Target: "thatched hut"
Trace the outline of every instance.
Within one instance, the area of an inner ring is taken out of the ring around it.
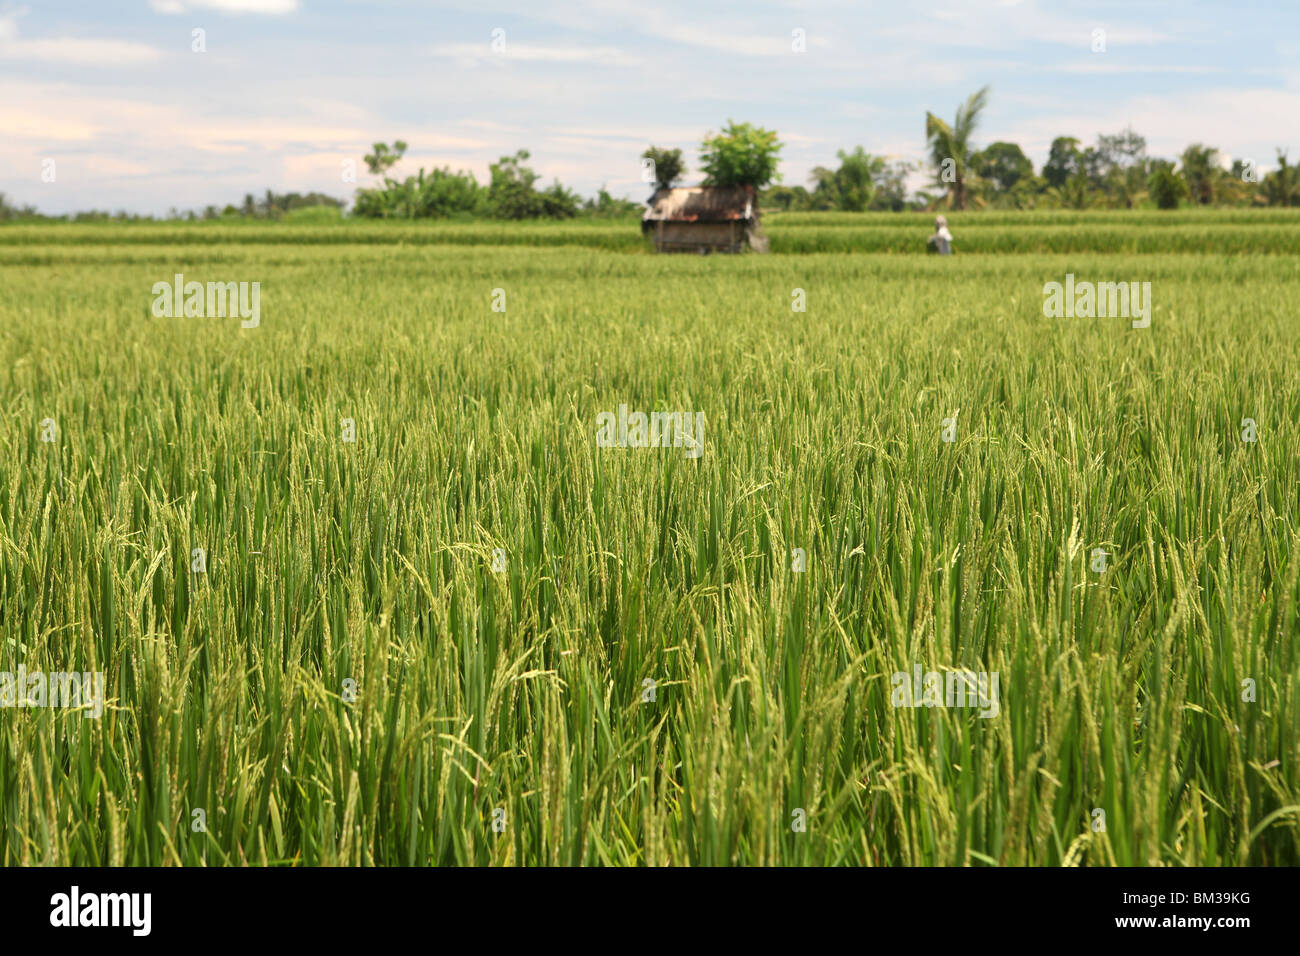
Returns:
[[[748,248],[765,253],[769,244],[761,232],[755,192],[748,186],[689,187],[659,188],[651,198],[642,223],[642,232],[653,239],[659,252],[719,252],[738,253]]]

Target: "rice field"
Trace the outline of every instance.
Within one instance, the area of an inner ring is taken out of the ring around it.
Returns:
[[[0,673],[103,672],[103,712],[0,701],[0,865],[754,865],[1135,866],[1297,865],[1300,854],[1300,215],[1278,210],[953,215],[956,256],[924,256],[926,216],[771,215],[771,256],[653,256],[635,224],[6,225],[0,240]],[[1151,320],[1044,317],[1044,285],[1079,280],[1150,283]],[[185,281],[260,283],[260,319],[156,315],[154,285]],[[601,447],[597,423],[620,411],[703,413],[698,447]],[[953,674],[985,676],[983,707],[952,704]],[[949,696],[929,700],[930,674]]]

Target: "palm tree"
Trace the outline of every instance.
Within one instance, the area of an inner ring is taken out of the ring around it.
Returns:
[[[1148,194],[1146,187],[1147,174],[1144,161],[1122,169],[1117,167],[1112,170],[1108,178],[1116,207],[1130,209],[1147,198]]]
[[[1243,180],[1242,175],[1243,167],[1240,161],[1235,161],[1232,170],[1219,169],[1214,183],[1215,199],[1219,204],[1234,205],[1239,205],[1250,202],[1254,191],[1252,185]]]
[[[1213,202],[1218,168],[1218,150],[1201,144],[1192,144],[1186,148],[1180,158],[1182,175],[1187,184],[1190,196],[1193,201],[1202,204],[1208,204]]]
[[[1267,175],[1260,184],[1260,192],[1267,204],[1285,206],[1300,205],[1300,165],[1287,166],[1287,151],[1277,150],[1279,169]]]
[[[1079,172],[1070,177],[1059,187],[1049,187],[1046,191],[1045,195],[1049,204],[1062,208],[1083,210],[1096,205],[1096,199],[1090,191],[1090,185],[1087,177]]]
[[[952,126],[930,112],[926,113],[926,136],[933,162],[940,171],[936,180],[937,184],[947,187],[952,208],[962,210],[966,208],[968,182],[971,178],[972,139],[980,114],[987,102],[989,87],[985,87],[972,95],[958,110]],[[952,175],[945,180],[945,165]]]

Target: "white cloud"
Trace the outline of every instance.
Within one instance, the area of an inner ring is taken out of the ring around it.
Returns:
[[[1025,50],[1031,43],[1075,47],[1083,51],[1090,51],[1094,29],[1104,29],[1108,49],[1166,44],[1177,41],[1180,37],[1167,29],[1155,29],[1134,20],[1140,11],[1116,7],[1113,15],[1084,19],[1063,15],[1059,11],[1039,8],[1037,0],[1026,0],[1014,4],[1000,0],[951,0],[946,4],[925,7],[924,12],[902,10],[875,31],[878,36],[911,46],[920,38],[931,48],[951,47],[960,49]]]
[[[667,143],[698,140],[702,130],[688,126],[676,126],[670,127],[649,125],[624,127],[608,126],[598,126],[560,127],[554,130],[554,134],[580,138],[593,138],[608,141],[622,140],[633,143],[646,142]]]
[[[295,12],[299,9],[299,0],[151,0],[151,6],[155,11],[166,14],[179,14],[192,10],[207,9],[227,13],[246,13],[276,15],[283,15]]]
[[[158,61],[162,54],[155,48],[141,43],[104,38],[61,37],[57,38],[5,41],[0,43],[0,62],[7,60],[37,60],[56,63],[102,66],[126,66]]]
[[[1215,74],[1228,72],[1222,68],[1202,65],[1173,65],[1139,64],[1120,62],[1104,61],[1100,59],[1071,63],[1064,63],[1048,69],[1058,72],[1080,74],[1122,74],[1135,73],[1158,74]]]
[[[803,42],[807,50],[823,49],[829,45],[828,39],[814,30],[807,30],[795,23],[788,26],[774,27],[770,33],[755,33],[751,25],[746,33],[738,33],[735,19],[724,22],[692,20],[663,12],[652,7],[638,7],[633,11],[635,27],[644,34],[675,43],[740,56],[795,56],[793,29],[803,30]]]
[[[28,12],[26,7],[8,12],[0,12],[0,42],[13,41],[17,36],[17,20]]]
[[[1039,41],[1077,47],[1088,50],[1092,47],[1094,30],[1102,30],[1108,51],[1125,46],[1146,46],[1170,43],[1176,38],[1167,33],[1146,28],[1111,28],[1100,22],[1092,25],[1080,21],[1065,28],[1053,27],[1044,30],[1031,38]]]
[[[592,47],[578,46],[560,47],[507,43],[502,52],[496,53],[487,42],[480,44],[444,44],[430,48],[431,55],[470,61],[481,61],[494,60],[553,63],[592,63],[612,65],[630,66],[640,64],[640,59],[613,47]]]
[[[31,39],[20,38],[17,21],[28,12],[26,7],[0,13],[0,62],[15,60],[41,61],[60,64],[76,64],[96,66],[128,66],[157,61],[163,56],[156,48],[142,43],[105,37],[47,37]]]

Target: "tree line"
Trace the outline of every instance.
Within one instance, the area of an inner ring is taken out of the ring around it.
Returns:
[[[782,186],[778,165],[782,144],[776,132],[734,120],[699,143],[699,164],[703,185],[741,185],[754,189],[763,209],[789,211],[933,210],[1067,208],[1175,208],[1183,204],[1241,206],[1300,206],[1300,167],[1289,164],[1287,150],[1277,149],[1276,168],[1264,174],[1250,160],[1236,159],[1227,167],[1218,148],[1194,142],[1173,159],[1148,156],[1145,138],[1132,129],[1100,135],[1092,146],[1068,135],[1054,138],[1045,164],[1038,171],[1017,143],[997,140],[978,150],[974,140],[990,92],[986,86],[960,105],[951,123],[928,111],[925,118],[927,163],[870,154],[861,146],[837,152],[838,165],[813,168],[806,186]],[[490,164],[488,182],[480,184],[472,172],[433,167],[398,180],[390,174],[408,147],[399,139],[391,144],[377,143],[363,159],[376,184],[356,189],[351,215],[365,218],[510,219],[630,218],[641,214],[642,203],[613,197],[604,186],[586,201],[555,179],[547,186],[527,164],[531,153],[523,148]],[[278,219],[310,209],[330,218],[341,216],[345,201],[318,192],[278,194],[268,189],[260,201],[248,194],[241,205],[209,206],[201,213],[170,210],[168,219]],[[646,184],[658,189],[677,185],[687,172],[682,150],[649,146],[640,156]],[[153,219],[149,216],[87,212],[61,217],[42,217],[33,207],[9,205],[0,192],[0,221],[57,218],[79,221]],[[907,180],[927,164],[933,178],[926,188],[908,195]]]
[[[489,181],[481,186],[471,171],[453,172],[449,167],[424,169],[399,181],[389,176],[390,170],[403,157],[408,145],[399,139],[392,144],[376,143],[364,160],[371,175],[381,178],[377,186],[357,190],[352,214],[369,218],[492,218],[504,220],[544,219],[569,219],[580,215],[601,218],[616,218],[639,214],[640,205],[629,200],[615,199],[603,185],[594,199],[583,200],[557,180],[539,189],[540,175],[526,165],[531,153],[523,148],[489,165]]]
[[[951,124],[927,112],[925,129],[935,192],[919,191],[915,201],[925,209],[1008,208],[1132,208],[1149,205],[1169,210],[1182,204],[1243,206],[1258,205],[1300,206],[1300,180],[1295,166],[1288,164],[1286,150],[1277,149],[1277,168],[1264,176],[1252,160],[1237,159],[1225,167],[1220,149],[1201,143],[1190,144],[1174,160],[1148,156],[1146,139],[1130,128],[1112,135],[1100,134],[1095,144],[1086,147],[1076,137],[1058,136],[1052,142],[1047,160],[1037,174],[1018,144],[999,141],[977,151],[972,142],[990,92],[987,86],[965,100]]]
[[[1264,175],[1250,160],[1237,159],[1225,167],[1220,150],[1202,143],[1191,144],[1175,160],[1148,156],[1145,138],[1130,128],[1115,134],[1102,134],[1089,147],[1073,136],[1058,136],[1052,142],[1047,160],[1038,172],[1018,144],[999,140],[977,150],[973,139],[990,93],[986,86],[961,104],[951,124],[932,113],[926,114],[925,129],[932,183],[908,199],[903,180],[921,165],[869,155],[860,147],[850,153],[840,150],[838,169],[816,168],[810,178],[811,188],[772,186],[763,193],[767,205],[789,210],[939,209],[1125,208],[1150,207],[1171,209],[1183,204],[1239,206],[1266,205],[1300,206],[1300,171],[1288,162],[1286,150],[1277,149],[1277,169]]]
[[[1052,141],[1047,160],[1038,172],[1018,144],[998,140],[978,150],[973,139],[990,93],[986,86],[963,102],[951,123],[927,111],[925,126],[929,168],[933,177],[929,187],[908,196],[906,182],[924,164],[870,154],[862,147],[838,151],[836,168],[818,166],[811,171],[808,186],[781,186],[775,159],[782,146],[775,132],[732,122],[720,135],[707,137],[700,150],[705,184],[744,184],[758,189],[764,208],[791,211],[935,210],[1065,208],[1175,208],[1183,204],[1237,206],[1300,206],[1300,169],[1288,163],[1287,150],[1277,149],[1277,168],[1265,174],[1250,160],[1237,159],[1226,167],[1219,149],[1199,142],[1188,146],[1174,160],[1148,156],[1146,139],[1131,128],[1114,134],[1102,134],[1088,147],[1075,137],[1059,136]],[[685,173],[681,151],[651,147],[642,155],[660,171],[656,185],[673,186]]]

